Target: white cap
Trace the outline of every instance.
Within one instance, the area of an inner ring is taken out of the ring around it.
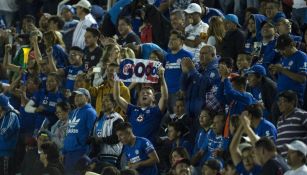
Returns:
[[[91,5],[89,1],[85,0],[80,0],[78,3],[73,5],[73,7],[77,8],[75,7],[81,7],[86,9],[91,10]]]
[[[196,3],[192,3],[187,7],[188,8],[184,10],[185,12],[189,14],[194,13],[196,12],[201,14],[202,12],[200,5]]]
[[[291,144],[286,144],[286,147],[291,150],[295,151],[299,151],[300,152],[305,156],[307,155],[307,147],[305,143],[299,140],[296,140],[290,143]]]
[[[87,171],[85,175],[99,175],[99,174],[92,172]]]

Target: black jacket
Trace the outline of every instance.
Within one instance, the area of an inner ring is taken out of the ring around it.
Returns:
[[[245,38],[245,34],[239,29],[238,30],[232,31],[228,31],[223,39],[221,48],[222,46],[221,56],[224,57],[229,57],[233,59],[234,61],[234,63],[236,63],[236,60],[239,53],[243,53],[244,51]],[[235,65],[237,64],[233,64]]]

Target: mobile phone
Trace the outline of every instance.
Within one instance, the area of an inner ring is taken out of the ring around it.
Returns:
[[[94,67],[93,70],[94,73],[98,73],[101,72],[101,67]]]

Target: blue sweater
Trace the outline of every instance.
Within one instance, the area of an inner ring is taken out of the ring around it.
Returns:
[[[13,112],[6,112],[2,118],[0,118],[0,157],[7,156],[12,156],[15,150],[20,128],[19,120],[17,114]]]
[[[96,112],[94,108],[89,104],[87,104],[82,107],[74,110],[69,114],[69,119],[68,124],[67,133],[66,137],[64,141],[63,153],[65,154],[67,152],[82,151],[86,152],[88,151],[88,147],[86,143],[86,141],[92,130],[96,119]]]
[[[251,33],[249,33],[245,44],[245,51],[249,53],[252,53],[253,49],[254,42],[261,42],[262,38],[261,31],[261,23],[266,20],[266,17],[264,15],[258,14],[252,14],[251,17],[253,18],[255,22],[256,32],[256,36],[254,37],[252,37]]]

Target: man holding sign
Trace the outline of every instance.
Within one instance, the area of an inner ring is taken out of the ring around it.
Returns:
[[[133,105],[128,103],[124,98],[120,97],[120,90],[119,81],[114,81],[114,98],[119,106],[121,107],[123,111],[126,111],[127,119],[131,123],[134,135],[141,137],[144,137],[148,139],[153,143],[155,143],[155,137],[159,129],[160,123],[162,118],[165,111],[168,98],[168,93],[164,76],[164,68],[161,66],[158,71],[159,78],[161,86],[161,97],[159,101],[158,105],[155,105],[155,100],[154,91],[151,87],[143,88],[140,92],[138,98],[138,106]]]

